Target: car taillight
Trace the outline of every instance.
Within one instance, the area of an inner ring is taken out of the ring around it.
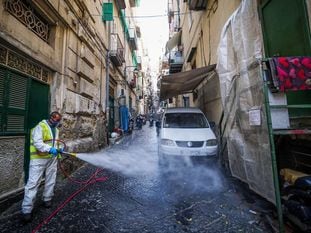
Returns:
[[[215,139],[211,139],[206,141],[206,146],[216,146],[217,144],[217,140]]]
[[[175,144],[173,140],[167,139],[161,139],[161,144],[167,146],[175,146]]]

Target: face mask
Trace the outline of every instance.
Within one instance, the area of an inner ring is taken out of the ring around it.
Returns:
[[[51,127],[54,128],[58,126],[59,124],[59,122],[53,122],[55,123],[51,123]]]
[[[50,127],[54,128],[58,126],[60,122],[59,121],[55,121],[52,119],[50,119],[49,122]]]

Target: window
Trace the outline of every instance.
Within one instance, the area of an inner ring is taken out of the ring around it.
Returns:
[[[166,115],[165,113],[164,124],[163,128],[209,128],[209,126],[206,119],[204,115],[200,113],[167,113]]]
[[[0,135],[22,134],[26,132],[26,121],[27,109],[28,91],[30,84],[30,79],[14,72],[8,70],[0,67]]]
[[[4,65],[5,66],[12,68],[28,75],[45,83],[49,82],[50,73],[51,72],[46,69],[38,64],[31,61],[17,53],[13,52],[13,50],[10,50],[4,47],[0,46],[0,63]]]
[[[51,28],[49,24],[45,19],[45,17],[41,16],[37,10],[35,9],[28,3],[30,1],[22,0],[6,0],[5,9],[12,15],[22,23],[29,29],[46,42],[48,43],[49,41],[49,34],[51,30]]]

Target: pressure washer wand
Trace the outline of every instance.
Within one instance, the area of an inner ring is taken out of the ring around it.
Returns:
[[[75,153],[71,153],[63,151],[60,151],[61,156],[62,155],[66,155],[75,157],[78,155]]]

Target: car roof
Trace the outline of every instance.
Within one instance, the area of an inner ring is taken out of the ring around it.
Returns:
[[[179,113],[183,112],[190,113],[202,113],[202,112],[199,108],[191,107],[185,107],[183,108],[169,108],[165,109],[165,113]]]

